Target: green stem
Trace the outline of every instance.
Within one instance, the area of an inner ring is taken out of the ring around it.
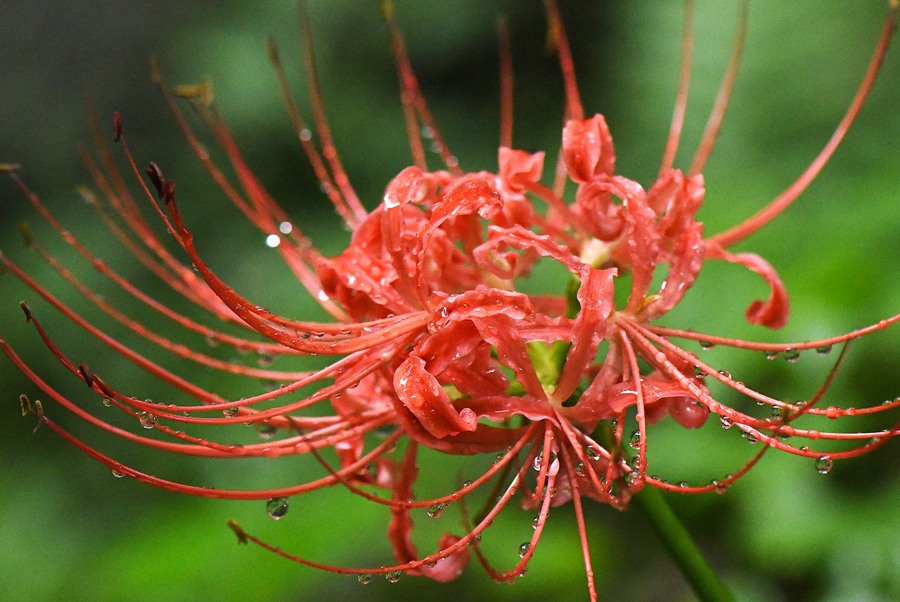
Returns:
[[[733,601],[734,597],[720,578],[706,560],[689,533],[669,505],[661,491],[652,487],[646,487],[631,499],[646,517],[670,556],[676,563],[698,597],[705,601]]]

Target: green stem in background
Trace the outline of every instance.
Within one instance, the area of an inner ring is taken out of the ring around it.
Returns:
[[[671,508],[660,490],[652,487],[646,487],[633,497],[632,501],[647,519],[669,555],[675,562],[699,598],[705,601],[732,601],[734,597],[720,578],[704,557],[688,531]]]

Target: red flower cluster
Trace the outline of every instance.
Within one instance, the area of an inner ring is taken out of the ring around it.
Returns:
[[[792,355],[806,349],[824,350],[900,320],[900,315],[843,336],[803,344],[768,345],[653,325],[681,301],[707,260],[722,260],[744,266],[764,279],[771,293],[746,309],[747,321],[778,329],[788,320],[788,295],[773,267],[758,255],[726,250],[771,220],[798,196],[834,151],[871,87],[897,18],[894,5],[859,93],[831,141],[799,180],[756,216],[723,233],[707,238],[696,215],[704,199],[703,168],[724,111],[740,53],[733,56],[708,132],[688,175],[671,166],[681,126],[676,117],[660,176],[648,190],[616,173],[613,140],[603,115],[585,118],[578,98],[571,58],[556,6],[546,3],[566,85],[567,109],[554,185],[543,185],[545,154],[510,149],[510,91],[504,87],[504,128],[497,172],[464,173],[435,128],[411,69],[400,36],[389,17],[415,163],[391,180],[379,205],[367,213],[350,186],[333,146],[314,75],[309,79],[321,151],[295,106],[273,45],[271,53],[297,133],[330,199],[353,232],[348,248],[336,258],[323,257],[277,205],[246,166],[226,126],[217,118],[206,87],[183,87],[171,92],[156,72],[159,86],[197,155],[237,207],[267,236],[311,295],[336,319],[331,323],[297,321],[275,315],[235,292],[206,265],[177,206],[174,183],[152,162],[143,179],[116,125],[116,135],[146,195],[164,202],[152,205],[195,269],[173,257],[143,217],[104,148],[102,167],[85,157],[106,202],[89,195],[116,236],[147,267],[191,301],[225,321],[242,324],[265,338],[237,337],[199,323],[154,300],[111,269],[63,228],[11,169],[9,174],[47,221],[102,272],[140,302],[211,341],[264,355],[334,355],[334,363],[317,371],[295,373],[226,363],[149,331],[106,302],[31,240],[57,271],[111,317],[177,356],[240,376],[283,383],[277,389],[231,401],[192,384],[87,323],[1,253],[2,265],[75,323],[148,372],[198,401],[194,405],[176,406],[135,399],[60,351],[23,302],[25,313],[55,357],[95,393],[168,439],[145,437],[118,428],[55,391],[0,338],[0,348],[52,400],[100,428],[142,444],[176,453],[218,458],[313,454],[328,471],[321,479],[265,491],[226,491],[170,482],[119,463],[71,436],[23,396],[23,408],[117,473],[166,489],[208,497],[268,500],[272,516],[284,514],[288,497],[336,483],[391,510],[389,533],[398,565],[379,568],[340,568],[321,565],[277,551],[231,523],[241,541],[252,541],[300,562],[369,579],[373,573],[424,575],[443,582],[460,575],[473,549],[495,579],[510,580],[521,574],[535,549],[551,506],[573,502],[592,595],[593,581],[581,500],[586,496],[622,509],[645,484],[670,491],[701,492],[724,488],[747,471],[769,447],[814,459],[824,473],[835,459],[862,454],[899,433],[897,426],[875,433],[818,432],[792,426],[806,414],[832,418],[893,410],[900,400],[865,409],[818,407],[828,382],[809,403],[789,403],[747,387],[671,341],[679,339]],[[684,428],[700,428],[711,414],[763,444],[760,453],[732,476],[705,486],[669,483],[647,473],[647,426],[669,415]],[[444,534],[435,553],[422,557],[412,543],[411,510],[424,507],[433,514],[490,482],[499,483],[499,498],[460,535]],[[482,557],[477,542],[494,517],[517,495],[523,507],[539,509],[533,537],[521,549],[521,561],[509,571],[495,571]],[[417,454],[423,446],[449,455],[500,454],[484,475],[436,499],[416,500]],[[241,190],[232,186],[202,148],[175,101],[175,95],[188,96],[229,158]],[[237,447],[179,431],[177,425],[212,428],[235,423],[260,424],[268,440]],[[521,293],[520,284],[541,262],[556,262],[570,274],[561,295]],[[704,383],[713,379],[776,411],[777,418],[758,418],[716,401]],[[425,127],[444,156],[445,169],[429,171],[418,131]],[[854,449],[824,454],[794,440],[860,440]],[[684,77],[676,115],[684,113],[688,80]],[[615,287],[629,286],[624,304],[617,307]],[[563,199],[568,180],[575,184],[574,202]],[[625,432],[628,420],[636,421],[637,431]],[[372,436],[393,427],[385,440]]]

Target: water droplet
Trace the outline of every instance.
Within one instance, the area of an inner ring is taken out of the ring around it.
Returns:
[[[527,554],[531,544],[530,542],[525,542],[520,545],[518,549],[518,553],[521,558],[524,558]]]
[[[815,468],[819,474],[828,474],[831,470],[833,466],[833,461],[828,455],[823,455],[816,459],[815,464]]]
[[[842,415],[842,410],[835,406],[831,406],[826,409],[825,414],[829,419],[836,419]]]
[[[372,573],[360,573],[357,577],[359,583],[364,585],[369,584],[372,580]]]
[[[497,463],[502,461],[506,455],[506,454],[502,452],[500,453],[499,453],[495,456],[494,463]]]
[[[600,452],[595,447],[588,445],[585,448],[585,452],[590,459],[595,460],[599,460],[601,456]]]
[[[768,350],[763,352],[766,359],[770,360],[774,360],[775,359],[779,356],[780,352],[778,351],[772,350]]]
[[[640,446],[641,438],[640,429],[635,429],[630,436],[629,442],[629,446],[633,449],[637,450]]]
[[[139,419],[143,428],[148,429],[154,428],[158,420],[157,416],[154,415],[147,412],[141,412],[139,415]]]
[[[536,515],[533,519],[532,521],[532,525],[534,529],[537,529],[539,525],[540,521],[540,515]]]
[[[474,483],[474,481],[470,480],[468,480],[463,483],[463,489],[471,487]]]
[[[112,469],[112,475],[116,478],[121,478],[125,476],[124,473],[116,469]]]
[[[798,449],[802,452],[807,452],[809,451],[809,447],[805,445],[803,446],[802,446]]]
[[[579,476],[583,476],[585,471],[584,470],[584,463],[582,462],[578,462],[578,463],[575,467],[575,471]]]
[[[681,482],[680,480],[677,484],[678,487],[683,488],[689,487],[689,485],[687,481],[682,480]]]
[[[694,365],[693,370],[695,378],[701,379],[706,378],[707,375],[699,365]]]
[[[733,425],[733,420],[725,416],[721,416],[720,418],[720,422],[723,429],[730,429]]]
[[[770,413],[773,419],[779,420],[783,417],[783,408],[779,406],[772,406]]]
[[[444,509],[444,503],[435,503],[429,507],[427,511],[427,515],[431,518],[435,518],[439,517],[442,513]]]
[[[223,409],[223,415],[226,417],[233,417],[237,415],[238,413],[238,408],[236,407],[233,407],[229,408]]]
[[[534,459],[533,464],[533,469],[536,471],[540,471],[543,460],[542,454],[538,454]]]
[[[718,373],[723,377],[726,379],[731,379],[731,375],[729,371],[725,370],[719,370]]]
[[[632,485],[639,480],[640,480],[638,471],[634,470],[625,474],[624,480],[627,485]]]
[[[312,131],[306,128],[302,128],[299,132],[298,136],[301,141],[307,141],[311,140],[312,136]]]
[[[385,578],[388,582],[393,583],[397,583],[402,575],[402,572],[398,570],[394,570],[386,573]]]
[[[268,500],[266,504],[266,509],[269,516],[277,521],[282,518],[287,514],[289,507],[289,498],[285,497],[275,497]]]
[[[107,407],[110,407],[112,404],[113,403],[111,399],[107,398],[104,397],[102,401],[103,405]]]
[[[266,246],[270,248],[275,248],[279,246],[281,242],[281,238],[276,234],[271,234],[266,237],[265,242]]]
[[[828,344],[830,345],[823,345],[816,347],[816,352],[821,355],[826,355],[830,353],[832,349],[832,345]]]
[[[787,349],[784,354],[785,360],[791,363],[795,362],[799,359],[800,355],[800,351],[796,349]]]
[[[748,443],[753,444],[757,443],[759,441],[759,437],[754,433],[750,432],[745,432],[745,437]]]
[[[277,427],[267,424],[259,425],[259,435],[261,439],[268,440],[274,436],[277,431]]]

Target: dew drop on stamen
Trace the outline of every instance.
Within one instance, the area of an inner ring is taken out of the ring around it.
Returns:
[[[444,509],[444,503],[435,503],[429,507],[427,511],[427,515],[431,518],[438,518],[442,513]]]
[[[357,577],[359,583],[364,585],[369,584],[372,580],[372,573],[360,573]]]
[[[540,521],[540,515],[536,515],[533,519],[532,521],[532,525],[534,529],[537,529],[539,525]]]
[[[780,352],[778,351],[772,350],[768,350],[763,352],[766,359],[770,360],[774,360],[775,359],[779,356]]]
[[[794,363],[799,359],[800,355],[800,351],[796,349],[787,349],[784,354],[785,360],[790,363]]]
[[[579,476],[583,476],[585,471],[584,470],[584,463],[582,462],[578,462],[578,463],[575,467],[575,471]]]
[[[640,446],[641,438],[640,429],[635,429],[630,436],[629,442],[629,446],[633,449],[637,450]]]
[[[588,457],[593,460],[599,460],[601,456],[600,451],[588,444],[585,448],[585,452]]]
[[[102,404],[107,407],[110,407],[112,404],[113,403],[111,399],[103,397]]]
[[[715,347],[715,343],[710,342],[706,341],[700,341],[699,344],[701,349],[704,350],[713,349],[711,348]]]
[[[385,574],[385,579],[390,583],[397,583],[402,575],[401,571],[395,570],[396,571],[391,571]]]
[[[112,473],[113,477],[117,478],[121,478],[125,476],[124,473],[116,469],[112,469]]]
[[[147,412],[141,412],[139,415],[139,419],[143,428],[147,429],[151,429],[155,427],[158,420],[157,416],[154,415]]]
[[[733,420],[725,416],[721,416],[720,418],[720,422],[723,429],[730,429],[733,425]]]
[[[226,417],[233,417],[237,415],[238,413],[238,408],[236,407],[233,407],[229,408],[223,409],[223,415]]]
[[[823,455],[816,459],[815,464],[816,471],[820,474],[828,474],[831,470],[833,466],[833,461],[830,457]]]
[[[530,542],[525,542],[520,545],[518,549],[518,553],[521,558],[524,558],[527,554],[530,547]]]
[[[282,518],[287,514],[289,507],[289,498],[285,497],[275,497],[267,500],[266,507],[267,514],[274,520],[278,520]]]

